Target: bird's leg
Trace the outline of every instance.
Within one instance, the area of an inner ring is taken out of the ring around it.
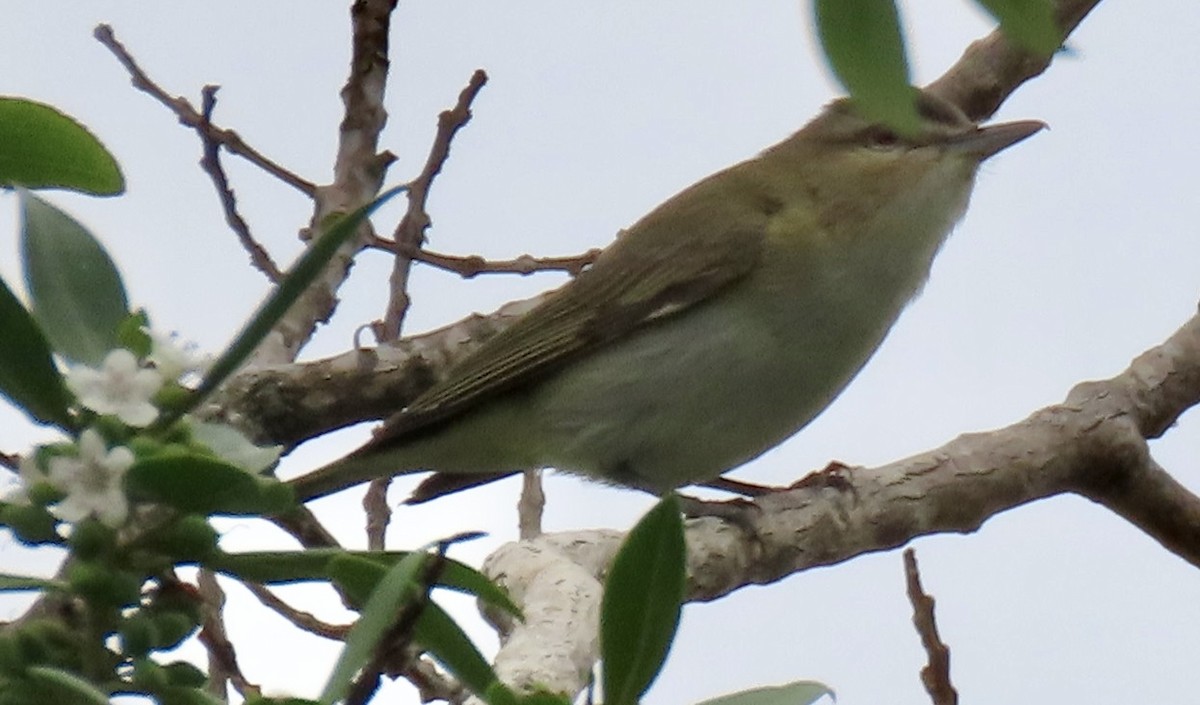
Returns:
[[[837,460],[832,460],[823,469],[812,472],[788,486],[778,486],[755,484],[722,477],[696,484],[703,487],[724,491],[750,498],[761,497],[772,493],[801,488],[822,486],[843,490],[853,489],[850,480],[851,466]]]
[[[722,501],[703,500],[687,495],[677,494],[684,518],[712,517],[724,520],[746,530],[753,535],[755,525],[762,512],[761,508],[751,500],[740,498]]]

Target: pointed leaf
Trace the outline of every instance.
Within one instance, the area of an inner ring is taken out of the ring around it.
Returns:
[[[207,456],[182,453],[165,453],[137,461],[125,475],[125,487],[136,498],[166,504],[185,512],[200,514],[251,515],[275,514],[291,506],[292,500],[289,489],[280,483],[259,478],[235,466]]]
[[[696,705],[810,705],[826,695],[835,700],[836,696],[833,690],[821,683],[813,681],[798,681],[784,685],[758,688],[739,692],[704,701]]]
[[[397,563],[378,584],[367,601],[360,618],[351,630],[331,676],[321,694],[320,702],[332,704],[344,698],[354,677],[363,666],[367,664],[378,643],[394,624],[402,608],[421,598],[421,588],[418,578],[426,560],[430,558],[426,553],[414,552]],[[354,561],[342,560],[335,563],[348,568]]]
[[[0,394],[39,423],[54,424],[66,428],[70,426],[68,407],[71,402],[71,396],[53,362],[48,345],[39,326],[4,282],[0,279],[0,328],[4,342],[0,347]]]
[[[48,579],[9,574],[0,574],[0,592],[60,589],[65,589],[66,585],[60,582]]]
[[[157,695],[157,701],[163,705],[227,705],[225,700],[216,698],[202,690],[183,686],[170,686],[161,690]],[[269,705],[287,705],[289,701],[272,699]],[[312,701],[295,700],[299,703],[307,703]]]
[[[884,123],[901,134],[912,135],[919,129],[920,122],[915,103],[915,91],[910,84],[904,41],[894,0],[814,0],[816,26],[825,55],[835,75],[853,98],[857,107],[867,119]]]
[[[99,242],[80,224],[65,213],[34,195],[26,192],[21,195],[22,223],[22,251],[27,289],[32,300],[32,312],[56,351],[71,360],[96,367],[110,350],[118,346],[118,329],[129,314],[125,291],[115,265]]]
[[[1015,44],[1033,53],[1045,56],[1052,54],[1062,43],[1064,35],[1055,18],[1053,0],[978,0],[976,1],[998,20],[1004,33]]]
[[[110,705],[108,695],[86,680],[66,671],[44,666],[31,666],[25,669],[24,674],[42,693],[43,702],[52,702],[67,705]]]
[[[320,274],[342,245],[354,234],[360,223],[376,209],[407,187],[401,186],[386,191],[370,203],[339,219],[315,241],[289,270],[271,295],[260,306],[230,345],[211,366],[203,381],[184,407],[176,410],[175,415],[181,415],[194,408],[242,364],[285,314],[290,307]]]
[[[686,549],[680,507],[674,495],[669,495],[648,512],[630,532],[614,560],[605,585],[601,611],[601,646],[603,666],[603,692],[606,705],[635,705],[661,670],[678,625],[685,586],[686,568]]]
[[[518,701],[520,705],[571,705],[572,701],[564,696],[542,691],[540,691],[522,696]]]
[[[311,549],[302,551],[273,551],[220,554],[204,562],[205,566],[216,571],[258,583],[275,584],[327,580],[331,576],[330,561],[341,556],[351,556],[372,562],[379,567],[374,581],[381,579],[387,568],[406,557],[410,552],[347,551],[342,549]],[[519,609],[502,589],[477,570],[452,559],[446,559],[437,581],[438,586],[476,596],[490,606],[496,607],[516,616],[520,615]],[[375,586],[373,581],[368,590]]]
[[[429,602],[424,607],[414,628],[414,640],[445,667],[453,676],[474,693],[481,696],[490,693],[489,702],[494,698],[504,698],[501,694],[495,692],[495,686],[500,683],[491,666],[457,623],[435,603]]]
[[[70,117],[50,106],[20,98],[0,97],[0,185],[36,188],[65,188],[98,195],[114,195],[124,191],[124,181],[116,160],[87,129]]]

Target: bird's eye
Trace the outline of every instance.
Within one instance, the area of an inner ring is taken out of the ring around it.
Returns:
[[[898,135],[890,130],[879,128],[871,131],[868,136],[868,145],[874,148],[881,149],[890,149],[896,147],[899,143],[899,139]]]

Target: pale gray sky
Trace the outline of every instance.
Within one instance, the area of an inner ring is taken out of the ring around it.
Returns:
[[[832,459],[872,466],[939,445],[960,433],[1004,426],[1063,396],[1077,381],[1110,376],[1193,314],[1200,292],[1197,179],[1200,101],[1193,76],[1200,11],[1193,2],[1104,3],[1072,38],[1073,52],[1007,102],[999,118],[1040,118],[1052,128],[984,166],[970,212],[935,265],[931,282],[860,377],[824,415],[788,443],[736,473],[741,479],[786,483]],[[404,2],[396,17],[386,147],[401,156],[388,183],[407,181],[423,163],[438,111],[449,106],[475,67],[492,75],[431,199],[434,248],[496,256],[576,253],[601,244],[675,191],[788,135],[838,92],[816,57],[804,0],[597,2]],[[148,308],[155,323],[217,350],[266,291],[225,226],[210,186],[195,164],[200,148],[164,109],[130,88],[123,70],[90,35],[105,20],[162,86],[195,99],[205,82],[223,85],[216,120],[314,182],[329,178],[348,50],[347,12],[341,3],[253,2],[137,3],[97,0],[87,3],[8,3],[0,35],[5,74],[0,91],[56,104],[92,128],[120,158],[130,193],[116,200],[50,195],[101,235],[124,273],[133,301]],[[1019,702],[1182,703],[1195,700],[1194,656],[1200,643],[1200,575],[1107,510],[1068,496],[1012,510],[969,536],[914,541],[964,700],[979,705]],[[708,605],[691,605],[666,670],[646,701],[653,705],[685,703],[752,686],[808,678],[828,682],[848,705],[927,702],[916,675],[924,657],[910,623],[898,551],[806,573]],[[232,629],[247,676],[271,689],[316,693],[333,649],[298,635],[233,588]],[[513,534],[514,484],[506,483],[396,515],[392,543],[411,546],[452,531],[483,527],[493,534],[460,554],[475,561]],[[938,76],[990,23],[964,0],[922,0],[904,4],[918,83]],[[423,330],[557,284],[562,279],[495,277],[466,282],[421,269],[410,330]],[[230,158],[226,159],[242,208],[257,236],[285,263],[297,252],[295,233],[310,215],[304,199]],[[651,499],[566,478],[549,481],[548,530],[628,526]],[[382,312],[388,262],[376,255],[359,263],[337,319],[308,354],[315,357],[347,348],[352,329]],[[1196,489],[1200,423],[1194,411],[1154,447],[1158,460]],[[0,197],[0,275],[18,282],[13,197]],[[359,541],[355,492],[317,505],[347,540]],[[41,435],[6,408],[0,411],[0,449],[13,453]],[[288,546],[281,536],[247,522],[229,522],[227,546]],[[0,535],[0,566],[12,572],[45,563]],[[304,453],[290,472],[346,451],[364,430]],[[0,619],[17,610],[2,602]]]

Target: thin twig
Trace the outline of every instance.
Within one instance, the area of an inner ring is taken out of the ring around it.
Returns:
[[[418,692],[420,702],[425,703],[441,700],[451,705],[460,705],[471,695],[462,684],[438,670],[437,666],[427,658],[413,658],[406,666],[401,673]]]
[[[523,473],[522,491],[518,503],[519,536],[521,540],[531,540],[542,534],[542,521],[545,504],[545,496],[542,481],[542,471],[533,469],[526,469]]]
[[[958,695],[950,680],[950,653],[948,648],[938,635],[934,610],[935,600],[923,591],[914,549],[909,548],[903,552],[908,597],[913,607],[913,621],[928,656],[928,664],[922,668],[920,673],[921,679],[934,705],[958,705]]]
[[[441,541],[435,552],[427,557],[417,579],[417,588],[410,599],[400,606],[395,621],[378,643],[370,659],[350,685],[345,701],[349,705],[365,705],[377,690],[383,674],[400,674],[409,669],[408,664],[420,656],[411,649],[416,623],[428,603],[430,591],[444,570],[446,563],[445,554],[453,539]]]
[[[212,127],[211,118],[216,105],[216,96],[219,86],[207,84],[202,90],[202,123],[196,130],[201,140],[203,155],[199,165],[208,174],[216,189],[224,212],[226,221],[250,257],[252,264],[266,275],[273,284],[282,278],[282,273],[267,252],[251,235],[248,225],[237,210],[236,197],[229,184],[227,176],[220,162],[220,143],[213,139],[208,128]]]
[[[261,584],[244,581],[243,585],[265,606],[274,611],[299,629],[324,638],[340,641],[345,639],[350,630],[350,625],[336,625],[322,621],[310,613],[299,610],[289,605]]]
[[[524,276],[540,272],[559,271],[575,276],[595,261],[602,251],[600,248],[593,248],[581,254],[555,257],[537,257],[526,253],[509,260],[489,260],[477,255],[459,256],[436,252],[427,249],[405,247],[402,253],[403,257],[457,274],[466,280],[482,274],[518,274]],[[370,246],[395,253],[401,247],[392,240],[377,237],[371,241]]]
[[[376,479],[370,482],[366,493],[362,501],[367,520],[366,529],[369,550],[383,551],[385,547],[385,535],[392,516],[392,511],[387,502],[387,493],[391,483],[390,477]]]
[[[391,295],[383,321],[376,327],[376,335],[381,342],[397,340],[410,303],[407,291],[412,259],[404,253],[419,249],[423,243],[425,231],[432,221],[425,208],[429,191],[434,179],[442,169],[449,155],[451,143],[455,135],[471,118],[471,104],[489,79],[483,69],[477,69],[461,92],[454,107],[439,114],[437,131],[425,165],[420,175],[408,185],[408,207],[392,238],[397,244],[397,256],[394,261],[390,282]]]
[[[197,637],[204,646],[208,655],[209,675],[208,692],[222,700],[226,699],[225,682],[229,682],[244,699],[261,695],[261,689],[247,680],[240,669],[234,647],[225,628],[223,614],[225,595],[212,572],[206,569],[200,569],[198,576],[197,588],[203,600],[203,616],[202,628]]]
[[[103,45],[110,50],[130,74],[133,86],[153,97],[173,112],[182,124],[205,134],[210,139],[222,145],[232,153],[240,156],[310,197],[314,195],[317,186],[271,160],[250,146],[234,130],[221,128],[210,123],[183,97],[172,97],[147,76],[124,46],[116,38],[110,25],[100,24],[94,29],[94,36]]]

